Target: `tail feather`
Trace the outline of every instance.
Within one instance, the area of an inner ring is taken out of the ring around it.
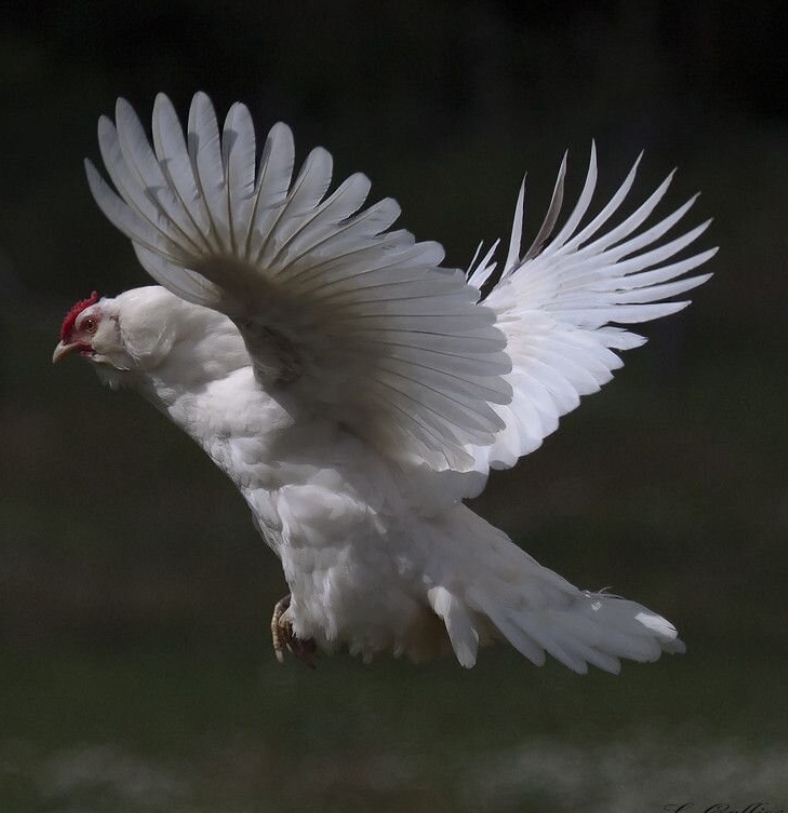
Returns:
[[[477,655],[480,636],[466,607],[461,601],[448,590],[443,587],[433,587],[428,592],[428,597],[434,611],[444,622],[453,649],[458,660],[463,667],[470,668],[475,664]]]
[[[534,664],[543,665],[547,653],[577,673],[586,674],[589,664],[616,675],[621,669],[620,659],[648,662],[657,660],[663,652],[676,653],[686,651],[672,623],[639,604],[608,593],[581,591],[554,572],[540,565],[499,531],[462,505],[451,514],[450,527],[441,538],[446,544],[439,544],[442,567],[427,595],[433,610],[444,622],[453,648],[460,663],[467,668],[474,665],[479,645],[505,639]]]

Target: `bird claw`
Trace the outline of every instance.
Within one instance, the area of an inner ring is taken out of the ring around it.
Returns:
[[[275,605],[271,622],[271,630],[273,646],[276,657],[280,663],[284,663],[284,654],[285,648],[312,669],[317,668],[314,662],[316,651],[316,643],[311,639],[302,639],[297,637],[293,630],[291,621],[284,616],[291,604],[291,595],[288,594]]]

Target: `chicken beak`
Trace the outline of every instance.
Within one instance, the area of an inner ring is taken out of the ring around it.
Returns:
[[[77,348],[78,345],[75,343],[69,344],[63,341],[60,341],[54,351],[52,359],[53,364],[58,362],[65,355]]]

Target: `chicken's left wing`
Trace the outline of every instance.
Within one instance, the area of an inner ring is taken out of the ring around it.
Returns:
[[[634,183],[640,158],[612,197],[587,224],[583,224],[595,190],[597,178],[596,150],[592,149],[587,177],[578,201],[556,235],[551,235],[559,218],[563,197],[566,156],[561,166],[548,211],[531,247],[521,256],[524,185],[520,190],[508,253],[496,281],[493,257],[497,242],[469,274],[469,283],[487,295],[483,302],[497,314],[497,325],[507,338],[507,351],[514,367],[506,377],[515,393],[510,403],[493,407],[506,425],[493,444],[475,448],[476,475],[463,477],[462,497],[478,494],[491,468],[507,468],[538,447],[546,436],[557,428],[560,417],[577,407],[582,396],[598,391],[622,364],[618,352],[641,345],[645,340],[627,327],[672,314],[689,304],[689,300],[674,301],[708,279],[710,274],[685,275],[708,261],[716,252],[716,247],[674,259],[704,233],[710,220],[664,241],[664,236],[683,219],[697,196],[647,227],[643,228],[668,189],[672,173],[643,202],[611,228],[609,224],[625,202]]]
[[[311,152],[294,181],[294,148],[290,128],[278,123],[269,133],[258,165],[254,129],[248,109],[239,103],[230,108],[221,135],[210,99],[200,92],[193,99],[185,135],[170,100],[160,94],[153,109],[152,145],[129,103],[118,100],[115,123],[101,118],[98,143],[115,193],[89,161],[85,163],[92,193],[109,220],[131,239],[141,264],[159,283],[186,300],[227,313],[241,329],[262,387],[288,387],[297,397],[347,425],[386,454],[405,463],[426,464],[435,470],[473,468],[472,448],[491,444],[504,423],[492,406],[510,401],[512,389],[504,377],[511,367],[493,311],[477,303],[478,295],[460,271],[442,268],[443,248],[435,242],[418,243],[405,230],[387,231],[400,213],[396,202],[388,198],[362,210],[371,183],[361,174],[352,175],[326,198],[332,175],[332,156],[320,147]]]

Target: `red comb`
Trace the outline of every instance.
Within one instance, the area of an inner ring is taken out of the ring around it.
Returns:
[[[70,333],[79,314],[85,309],[98,301],[99,297],[97,291],[93,291],[89,297],[74,304],[64,317],[61,327],[60,334],[61,341],[65,341]]]

